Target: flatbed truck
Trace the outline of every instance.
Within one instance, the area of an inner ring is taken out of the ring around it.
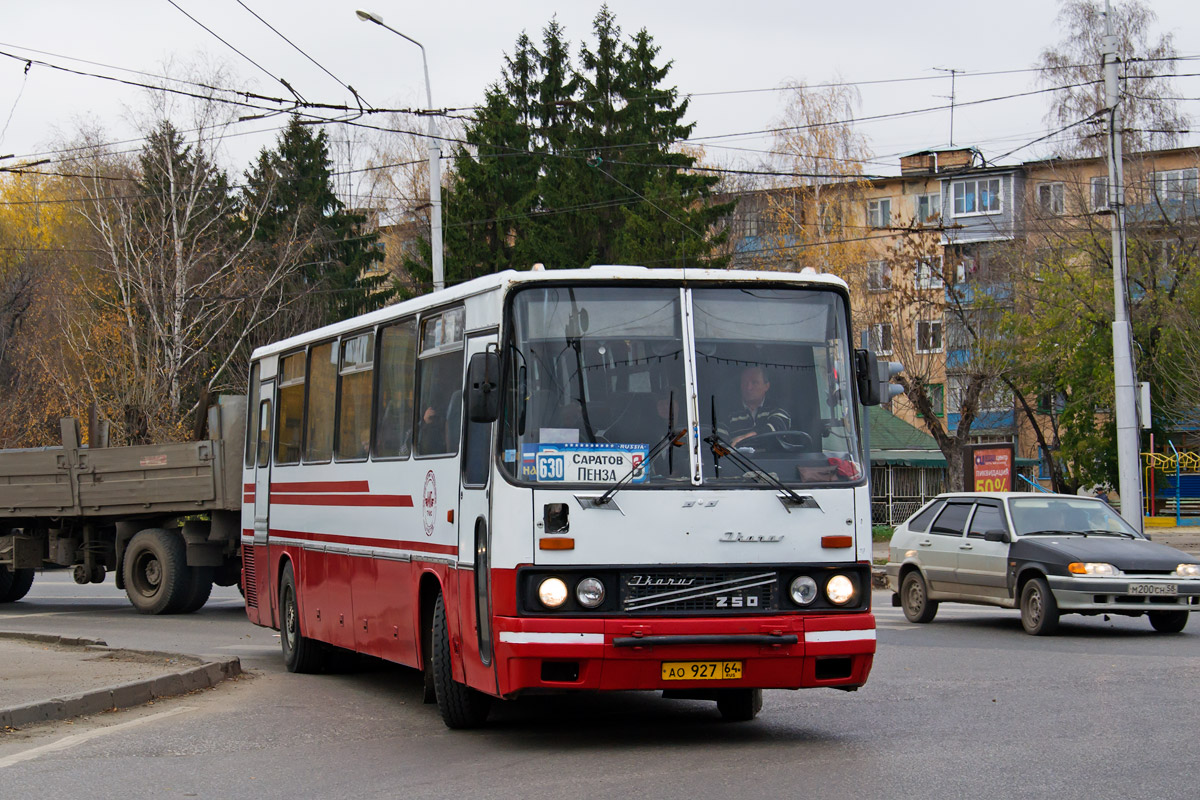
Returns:
[[[228,586],[241,583],[240,531],[241,479],[246,407],[245,397],[223,396],[207,409],[207,440],[115,447],[81,445],[79,423],[73,419],[61,420],[62,446],[0,450],[0,604],[18,601],[29,591],[38,570],[55,566],[72,568],[76,583],[101,583],[110,572],[138,612],[149,614],[190,613],[204,606],[214,585]],[[92,428],[88,439],[102,443],[105,437]]]

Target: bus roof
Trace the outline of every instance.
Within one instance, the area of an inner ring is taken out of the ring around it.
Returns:
[[[520,284],[544,282],[614,280],[625,282],[645,281],[747,283],[790,283],[802,286],[848,288],[840,277],[807,268],[799,273],[786,272],[691,268],[653,269],[639,266],[617,265],[596,265],[588,268],[547,270],[536,268],[525,271],[508,270],[479,277],[439,291],[417,297],[257,348],[252,354],[252,360],[294,349],[314,340],[327,339],[416,313],[427,308],[443,305],[502,288],[512,288]]]

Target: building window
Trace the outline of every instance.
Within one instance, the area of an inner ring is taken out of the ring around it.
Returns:
[[[879,355],[891,355],[893,351],[892,326],[890,323],[878,323],[871,326],[871,347],[873,351]]]
[[[922,194],[916,196],[916,208],[915,217],[918,225],[934,223],[940,220],[941,214],[941,202],[939,193],[933,193],[931,194]]]
[[[1000,178],[958,182],[953,185],[954,203],[954,212],[956,216],[975,214],[994,213],[1001,211],[1000,196]]]
[[[916,323],[916,348],[918,353],[931,353],[942,352],[942,338],[943,324],[941,320],[923,320]]]
[[[934,383],[925,385],[926,393],[930,401],[935,416],[942,417],[945,415],[945,388],[943,383]]]
[[[937,256],[935,259],[918,261],[915,267],[914,276],[914,288],[919,289],[939,289],[943,287],[944,283],[942,274],[943,260],[941,256]]]
[[[1064,184],[1060,182],[1038,184],[1036,188],[1038,210],[1043,216],[1060,215],[1064,214]]]
[[[1153,173],[1153,184],[1156,198],[1161,202],[1168,203],[1180,203],[1192,201],[1196,198],[1198,172],[1196,168],[1161,171]]]
[[[892,289],[892,283],[891,268],[887,261],[883,260],[874,260],[868,262],[868,291],[886,291]]]
[[[1091,211],[1096,212],[1101,212],[1109,210],[1109,199],[1108,176],[1097,176],[1090,179],[1090,197]]]
[[[870,228],[887,228],[890,224],[890,199],[878,199],[876,200],[870,200],[867,205],[867,223]]]

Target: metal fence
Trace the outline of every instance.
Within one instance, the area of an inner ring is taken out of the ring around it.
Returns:
[[[947,470],[944,466],[934,467],[920,467],[885,464],[872,465],[871,474],[872,504],[872,525],[897,525],[909,517],[929,499],[947,490]],[[1018,469],[1018,473],[1030,478],[1036,478],[1036,467],[1023,467]],[[1017,480],[1016,490],[1028,489],[1028,484]]]

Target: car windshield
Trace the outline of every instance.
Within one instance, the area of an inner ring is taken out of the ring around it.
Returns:
[[[695,392],[702,482],[770,487],[773,480],[787,485],[859,482],[865,477],[850,383],[853,377],[844,300],[833,291],[805,289],[683,288],[666,286],[577,285],[527,287],[515,294],[511,307],[511,336],[505,348],[507,383],[502,429],[504,468],[517,480],[540,483],[611,485],[632,471],[628,486],[691,485],[688,427],[688,410]],[[694,340],[695,390],[687,384],[687,345]],[[668,438],[671,443],[642,468],[654,444]]]
[[[1029,496],[1031,497],[1010,499],[1009,505],[1015,533],[1019,536],[1043,534],[1068,534],[1129,536],[1138,537],[1137,533],[1107,504],[1097,499]]]

